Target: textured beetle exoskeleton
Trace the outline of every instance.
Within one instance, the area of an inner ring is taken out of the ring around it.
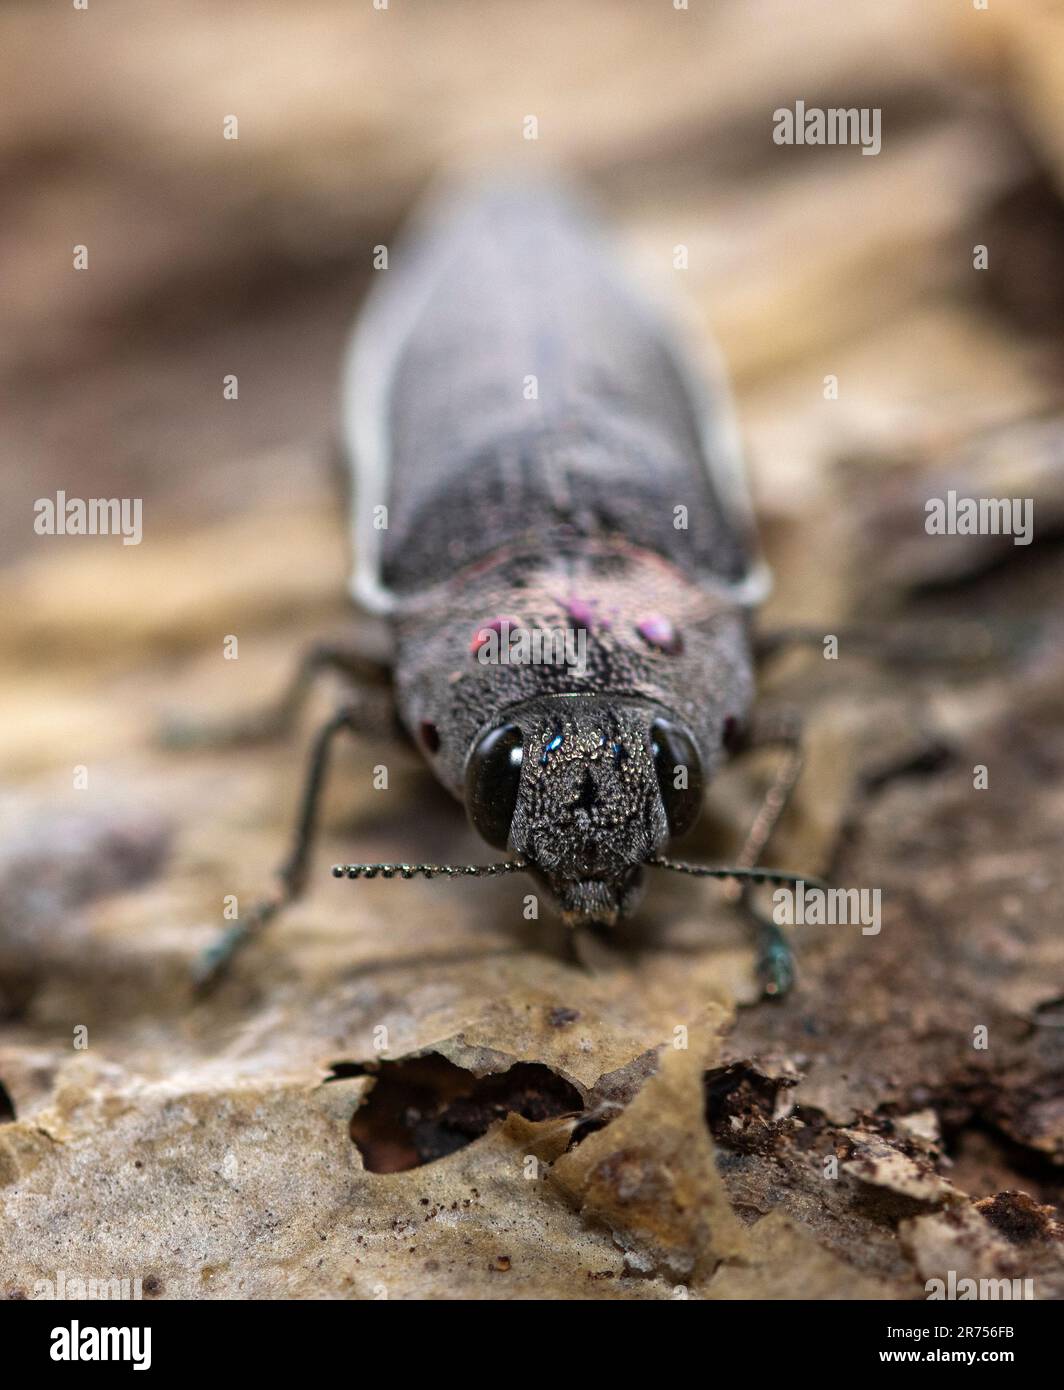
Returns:
[[[396,687],[400,717],[445,786],[464,802],[484,839],[520,854],[569,920],[610,922],[630,911],[639,897],[642,866],[694,820],[703,788],[747,717],[754,690],[747,613],[765,592],[729,399],[720,379],[705,385],[668,321],[627,286],[602,235],[572,199],[549,187],[500,184],[438,196],[393,255],[363,314],[344,376],[345,427],[354,476],[355,597],[394,626]]]

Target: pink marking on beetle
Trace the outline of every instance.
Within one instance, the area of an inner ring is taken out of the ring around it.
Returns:
[[[599,599],[594,597],[587,599],[571,597],[566,600],[557,600],[564,605],[567,618],[574,627],[584,629],[590,633],[596,629],[607,632],[611,626],[610,618],[603,616]]]
[[[508,625],[511,630],[520,626],[519,619],[512,617],[504,616],[495,618],[482,624],[476,629],[469,648],[471,655],[476,655],[479,651],[490,639],[489,635],[492,631],[500,635],[504,624]]]
[[[654,614],[640,620],[636,627],[637,632],[649,646],[656,648],[669,655],[676,655],[683,650],[683,638],[669,619],[659,614]]]
[[[567,603],[566,610],[568,618],[575,626],[584,628],[590,631],[598,620],[595,612],[596,600],[587,601],[574,598]]]

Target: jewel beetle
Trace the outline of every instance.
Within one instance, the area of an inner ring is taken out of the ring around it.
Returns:
[[[315,736],[292,851],[280,870],[278,888],[219,941],[202,968],[207,981],[304,886],[318,803],[334,738],[394,715],[485,843],[507,857],[487,864],[358,863],[334,866],[336,877],[480,876],[527,872],[568,924],[611,925],[634,912],[651,868],[728,879],[736,896],[753,880],[792,883],[798,876],[758,867],[759,857],[799,773],[800,755],[795,728],[759,729],[754,704],[753,610],[767,592],[729,392],[708,347],[694,354],[675,317],[637,289],[581,196],[555,185],[503,180],[452,185],[427,199],[394,249],[359,317],[342,374],[341,415],[354,557],[352,596],[388,633],[390,648],[382,662],[352,644],[314,648],[278,706],[230,733],[260,736],[286,728],[316,673],[330,666],[345,673],[352,693]],[[729,755],[767,737],[786,754],[736,865],[687,864],[668,857],[668,844],[695,824],[705,790]],[[783,934],[762,921],[762,965],[767,993],[783,993],[792,975]]]

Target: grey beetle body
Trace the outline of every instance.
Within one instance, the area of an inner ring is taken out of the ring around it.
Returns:
[[[466,804],[485,839],[518,853],[570,922],[614,922],[638,902],[642,865],[660,850],[722,761],[728,740],[746,723],[754,692],[748,610],[765,592],[727,392],[719,381],[710,390],[690,368],[676,331],[623,283],[600,233],[571,200],[548,188],[501,185],[435,200],[393,255],[361,317],[344,376],[344,426],[353,475],[354,596],[367,610],[387,617],[395,636],[394,679],[400,718],[444,785]],[[524,632],[569,632],[584,642],[585,664],[484,663],[480,648],[502,626]]]

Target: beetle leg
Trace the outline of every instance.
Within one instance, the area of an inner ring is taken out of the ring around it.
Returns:
[[[357,685],[379,690],[383,695],[390,683],[388,667],[368,656],[353,644],[319,643],[305,652],[287,686],[278,699],[263,708],[229,719],[199,722],[172,719],[165,722],[159,734],[160,741],[169,748],[221,748],[245,746],[281,738],[291,732],[320,674],[326,671],[338,672]]]
[[[358,732],[363,728],[362,711],[358,706],[344,706],[335,712],[317,732],[309,756],[300,807],[290,852],[277,871],[278,886],[274,893],[254,905],[240,921],[222,935],[217,942],[203,953],[195,968],[195,981],[199,991],[205,992],[214,986],[226,972],[235,954],[257,936],[277,914],[300,896],[303,892],[331,750],[337,735],[343,731]]]
[[[772,746],[782,747],[784,753],[735,862],[739,868],[755,868],[775,828],[787,807],[802,770],[801,725],[797,713],[789,709],[780,709],[757,716],[737,752]],[[725,883],[724,892],[727,899],[741,906],[757,927],[759,952],[758,971],[767,995],[778,997],[787,992],[794,980],[796,972],[791,943],[778,924],[754,911],[750,898],[750,882],[734,880]]]
[[[752,868],[756,866],[778,822],[784,813],[802,771],[801,723],[797,712],[791,709],[779,709],[756,716],[735,753],[770,747],[781,747],[784,755],[765,794],[743,846],[735,862],[737,867]],[[737,882],[727,886],[737,896],[742,887]]]

